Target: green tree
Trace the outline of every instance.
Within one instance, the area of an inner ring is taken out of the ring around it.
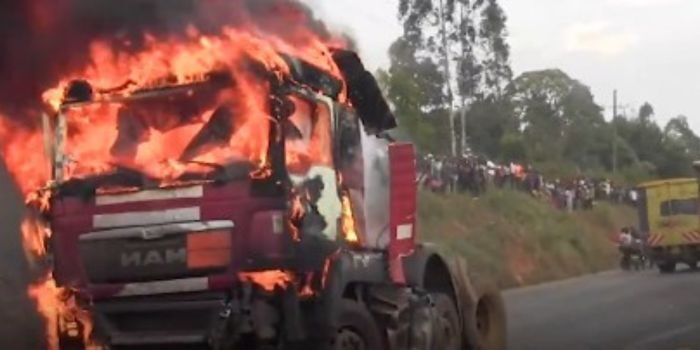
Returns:
[[[595,103],[589,88],[558,69],[552,69],[523,73],[510,84],[507,90],[516,116],[521,124],[528,150],[528,155],[535,161],[569,161],[583,167],[601,167],[606,165],[604,161],[610,148],[610,133],[602,115],[602,108]]]
[[[445,153],[449,151],[449,131],[447,125],[448,110],[446,109],[445,96],[440,88],[444,85],[444,79],[435,63],[428,59],[417,59],[414,51],[415,47],[401,38],[391,46],[390,53],[391,66],[388,71],[380,71],[378,77],[387,97],[392,104],[398,119],[401,134],[413,141],[421,151],[436,153]]]
[[[680,116],[670,120],[664,129],[654,122],[654,107],[646,101],[640,108],[637,117],[630,119],[620,118],[615,122],[619,141],[629,145],[629,149],[633,150],[637,164],[650,171],[657,176],[666,178],[671,177],[692,176],[691,162],[700,152],[700,140],[690,128],[685,117]],[[629,166],[632,164],[626,164],[624,158],[617,161],[624,166]]]
[[[507,29],[506,25],[507,17],[497,0],[478,0],[476,5],[481,6],[481,20],[479,34],[479,41],[485,54],[483,61],[484,81],[487,92],[487,96],[501,97],[504,88],[509,84],[513,77],[512,70],[510,66],[510,47],[507,41]]]
[[[494,110],[503,110],[499,106],[502,89],[513,79],[509,61],[510,51],[507,41],[506,15],[496,0],[399,0],[399,17],[403,23],[404,31],[401,40],[413,44],[415,57],[432,61],[446,79],[441,91],[444,95],[448,111],[459,110],[460,124],[455,128],[453,118],[449,118],[450,128],[459,132],[448,135],[453,139],[459,136],[461,148],[466,148],[467,135],[467,114],[472,105],[487,97],[494,105],[487,108]],[[483,111],[484,104],[480,102],[479,106]]]
[[[485,154],[494,159],[501,158],[505,152],[502,148],[503,144],[503,138],[508,134],[512,135],[519,133],[518,128],[519,124],[513,113],[512,105],[508,99],[495,100],[487,99],[478,99],[471,104],[465,116],[465,126],[469,144],[474,151]]]
[[[673,142],[678,144],[684,154],[686,154],[689,158],[700,159],[700,139],[690,127],[686,116],[681,115],[669,120],[664,129],[664,132],[667,142]]]
[[[650,103],[646,102],[640,107],[639,111],[638,116],[639,121],[643,123],[648,124],[652,122],[652,118],[655,114],[653,106]]]

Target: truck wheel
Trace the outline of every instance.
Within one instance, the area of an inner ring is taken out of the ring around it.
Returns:
[[[341,306],[337,333],[333,342],[333,350],[382,350],[382,345],[380,331],[373,317],[363,305],[355,301],[344,299]]]
[[[435,344],[434,349],[447,350],[462,350],[461,337],[461,327],[458,313],[455,304],[451,298],[445,294],[441,293],[433,293],[431,296],[434,302],[436,311],[439,318],[435,336],[439,344]]]
[[[482,291],[478,300],[475,319],[479,336],[478,349],[483,350],[506,350],[507,346],[507,342],[506,319],[504,302],[500,293],[496,288],[487,288]]]
[[[676,263],[674,262],[661,262],[663,263],[658,263],[658,268],[661,273],[672,273],[675,271],[676,267]]]

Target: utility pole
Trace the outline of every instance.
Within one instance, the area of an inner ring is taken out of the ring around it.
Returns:
[[[447,95],[449,107],[449,124],[451,147],[451,152],[452,156],[456,156],[456,145],[454,105],[453,101],[452,82],[450,70],[449,55],[449,51],[447,39],[446,26],[444,16],[444,9],[443,0],[439,0],[440,11],[440,18],[442,33],[442,44],[444,52],[443,58],[444,72],[444,78],[447,85]]]
[[[617,147],[618,149],[617,140],[617,127],[616,123],[617,117],[617,90],[613,90],[613,115],[612,119],[613,129],[613,136],[612,145],[613,149],[612,160],[612,170],[614,176],[617,172],[617,152],[618,154]]]

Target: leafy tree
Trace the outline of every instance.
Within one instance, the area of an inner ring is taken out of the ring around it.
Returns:
[[[448,27],[450,23],[449,19],[453,12],[455,3],[451,1],[446,9],[445,0],[399,0],[399,17],[403,23],[404,31],[403,36],[399,40],[412,47],[412,53],[416,59],[430,61],[444,77],[444,84],[437,90],[444,94],[447,109],[450,114],[448,118],[449,130],[448,137],[451,143],[451,153],[456,153],[456,139],[454,123],[454,119],[451,113],[454,106],[454,96],[452,83],[449,78],[451,71],[449,58],[451,43],[448,39],[454,37],[448,34],[448,30],[454,31],[454,26]]]
[[[675,143],[680,147],[682,152],[690,158],[696,159],[700,159],[700,137],[698,137],[690,127],[686,116],[681,115],[669,120],[664,130],[666,141]]]
[[[655,114],[653,106],[650,103],[646,102],[639,108],[638,118],[640,122],[647,124],[651,122],[651,119],[654,115]]]
[[[681,116],[671,119],[663,130],[653,121],[654,109],[650,103],[646,102],[640,108],[637,117],[631,119],[619,118],[615,123],[619,139],[625,142],[634,153],[636,162],[646,168],[659,177],[676,177],[692,175],[691,164],[694,159],[700,156],[700,139],[690,128],[685,117]],[[626,160],[618,158],[619,162],[624,165]]]
[[[378,76],[388,98],[392,103],[399,121],[399,127],[402,134],[414,141],[422,151],[437,153],[446,153],[449,149],[449,131],[446,127],[448,111],[445,107],[445,96],[441,92],[441,87],[444,83],[444,79],[435,63],[428,59],[416,59],[414,48],[410,43],[403,40],[397,40],[390,49],[391,68],[387,71],[381,71]]]
[[[399,15],[405,31],[390,49],[391,67],[379,73],[380,81],[399,118],[400,128],[404,136],[411,139],[424,151],[444,154],[454,149],[452,143],[458,133],[464,149],[467,143],[474,151],[502,161],[516,160],[530,163],[561,174],[603,174],[613,168],[613,144],[617,150],[615,158],[619,171],[618,176],[634,181],[646,179],[651,175],[669,177],[690,175],[690,161],[700,158],[700,137],[693,132],[684,116],[673,118],[662,129],[654,120],[655,110],[648,101],[640,107],[638,115],[631,118],[622,117],[610,122],[605,122],[601,107],[596,104],[589,87],[558,69],[526,72],[514,79],[510,65],[510,50],[507,40],[506,15],[497,0],[399,0]],[[459,132],[455,133],[453,113],[458,104],[460,108]]]
[[[445,96],[445,102],[449,111],[460,109],[459,135],[461,148],[466,148],[467,126],[466,116],[469,106],[486,97],[495,100],[500,98],[503,87],[507,85],[512,77],[509,62],[509,47],[507,43],[506,16],[496,0],[399,0],[399,17],[403,23],[404,33],[401,39],[414,47],[414,54],[418,58],[432,61],[446,79],[441,91]],[[449,117],[450,128],[454,130],[454,119]],[[451,139],[457,137],[453,132]]]
[[[506,26],[507,16],[496,0],[477,0],[477,5],[482,6],[481,13],[481,23],[479,33],[479,41],[486,55],[483,61],[484,71],[484,81],[489,95],[499,98],[502,94],[503,90],[512,79],[513,75],[510,65],[510,49],[507,39],[507,30]]]
[[[503,151],[503,138],[508,134],[514,134],[519,133],[518,127],[519,125],[518,121],[514,116],[512,106],[509,100],[503,99],[498,101],[483,99],[479,99],[474,101],[465,115],[465,129],[469,144],[474,151],[485,154],[493,158],[501,158]]]
[[[602,115],[602,109],[594,101],[589,88],[578,81],[571,78],[562,71],[557,69],[522,73],[508,88],[508,95],[514,106],[515,115],[520,122],[528,148],[528,153],[535,161],[558,160],[565,160],[587,167],[599,167],[604,165],[603,160],[608,152],[611,135]]]
[[[504,135],[499,141],[499,145],[501,152],[500,159],[507,162],[512,161],[520,162],[527,161],[526,144],[522,134],[518,132],[509,132]]]

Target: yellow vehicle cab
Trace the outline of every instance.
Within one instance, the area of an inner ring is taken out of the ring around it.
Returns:
[[[698,213],[698,183],[696,178],[680,178],[655,181],[644,183],[638,186],[639,197],[638,204],[640,228],[646,237],[650,255],[661,272],[674,272],[677,263],[685,263],[694,269],[700,259],[700,223]]]

